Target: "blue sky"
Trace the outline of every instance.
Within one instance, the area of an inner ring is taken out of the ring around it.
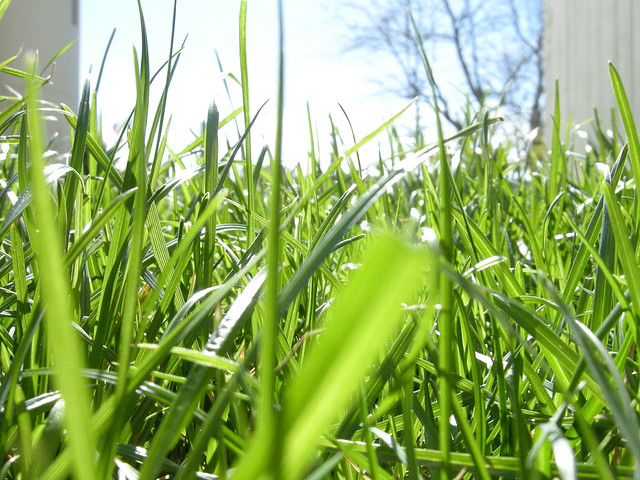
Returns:
[[[328,114],[332,114],[348,144],[348,124],[338,105],[342,105],[349,115],[357,137],[362,137],[404,106],[406,102],[381,92],[370,80],[380,76],[378,70],[390,68],[388,64],[378,64],[355,53],[343,54],[344,27],[340,22],[340,3],[317,0],[285,1],[286,84],[285,111],[285,162],[290,165],[305,161],[309,143],[306,103],[310,104],[313,121],[320,134],[325,160],[328,152]],[[188,33],[188,38],[170,93],[169,111],[173,116],[171,144],[177,149],[192,138],[188,129],[198,130],[210,102],[215,99],[223,117],[231,111],[215,55],[217,50],[225,72],[239,77],[238,32],[239,0],[184,0],[178,2],[176,42],[178,46]],[[116,27],[116,34],[100,89],[100,103],[103,114],[103,129],[108,139],[117,125],[125,119],[134,101],[133,59],[132,46],[139,48],[140,36],[136,1],[131,0],[82,0],[81,5],[81,72],[84,76],[92,69],[94,80],[111,31]],[[269,101],[255,128],[254,144],[259,149],[264,142],[272,146],[275,129],[275,110],[277,67],[276,1],[248,0],[248,51],[252,114],[265,101]],[[149,39],[152,69],[162,64],[168,54],[173,0],[142,0]],[[235,107],[240,105],[240,87],[230,80],[231,97]],[[370,154],[375,156],[375,149],[369,149]]]

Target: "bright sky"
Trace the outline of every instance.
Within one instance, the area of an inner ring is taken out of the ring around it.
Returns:
[[[338,105],[342,105],[348,114],[358,140],[402,108],[406,102],[380,92],[370,80],[380,77],[375,68],[389,68],[383,64],[377,66],[353,53],[342,54],[344,27],[339,20],[339,3],[320,0],[285,1],[285,119],[284,160],[287,165],[306,164],[309,139],[306,104],[310,104],[314,126],[320,130],[322,155],[327,162],[328,154],[329,112],[339,128],[346,144],[351,145],[348,124]],[[189,34],[170,92],[168,111],[173,116],[170,145],[178,150],[193,138],[189,133],[190,128],[199,132],[210,102],[215,99],[223,117],[232,111],[217,63],[215,52],[219,55],[225,72],[240,78],[238,35],[239,0],[183,0],[178,2],[176,48]],[[103,114],[103,130],[108,140],[114,126],[125,120],[134,102],[133,45],[139,50],[140,36],[137,6],[135,0],[82,0],[81,5],[81,72],[83,76],[92,69],[94,82],[110,33],[116,27],[116,35],[110,51],[100,89],[100,104]],[[276,109],[277,47],[276,1],[248,0],[248,53],[252,116],[264,101],[269,101],[255,126],[254,147],[259,151],[263,144],[274,145]],[[152,71],[156,70],[168,56],[173,0],[142,0],[148,33]],[[241,88],[229,78],[233,107],[241,105]],[[386,139],[383,135],[379,141],[384,145]],[[409,124],[411,115],[408,111],[406,119]]]

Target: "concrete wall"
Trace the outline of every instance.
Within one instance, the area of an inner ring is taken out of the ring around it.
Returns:
[[[15,55],[22,49],[23,53],[11,66],[20,69],[24,69],[24,52],[31,50],[38,50],[40,68],[44,67],[59,51],[75,39],[76,43],[55,61],[55,68],[48,67],[45,76],[52,74],[50,84],[45,85],[41,91],[41,98],[56,104],[65,103],[76,112],[79,99],[79,46],[77,42],[79,36],[79,0],[13,0],[0,22],[0,62]],[[24,90],[24,80],[0,73],[0,95],[9,95],[8,85],[22,94]],[[68,145],[68,125],[60,118],[56,123],[47,122],[48,134],[59,131],[61,151]]]
[[[608,60],[612,61],[622,78],[636,121],[640,121],[640,2],[636,0],[545,0],[545,46],[546,106],[544,120],[545,136],[549,136],[552,128],[551,116],[554,106],[554,88],[555,78],[559,80],[562,122],[581,123],[593,118],[593,108],[597,107],[599,116],[606,129],[611,125],[611,109],[615,104],[609,77]],[[587,132],[593,131],[590,125],[584,127]]]

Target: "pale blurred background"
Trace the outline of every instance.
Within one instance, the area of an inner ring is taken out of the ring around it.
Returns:
[[[313,127],[319,133],[322,149],[328,150],[329,114],[350,144],[349,126],[341,105],[351,121],[356,138],[361,138],[407,104],[412,93],[394,80],[394,71],[402,72],[401,53],[392,53],[400,44],[385,43],[385,30],[406,24],[404,7],[413,7],[416,11],[447,6],[462,18],[466,8],[476,8],[471,0],[434,0],[425,3],[408,0],[380,0],[372,2],[285,1],[286,50],[285,161],[290,165],[306,161],[310,135],[306,108],[309,103]],[[0,56],[3,60],[23,50],[38,48],[42,66],[70,41],[79,40],[56,60],[51,83],[42,93],[47,100],[77,108],[81,83],[88,78],[94,85],[111,31],[116,29],[100,87],[100,103],[105,141],[110,143],[130,112],[135,99],[132,45],[139,50],[140,34],[137,4],[134,0],[13,0],[0,27]],[[578,123],[588,132],[594,106],[608,125],[613,101],[606,61],[612,60],[622,75],[633,107],[638,112],[640,93],[640,8],[634,0],[586,0],[582,1],[557,0],[544,2],[544,15],[520,6],[521,27],[544,26],[544,79],[538,121],[516,120],[524,132],[540,123],[547,134],[551,129],[554,81],[559,78],[563,119]],[[240,88],[228,75],[240,76],[238,36],[239,0],[190,0],[178,2],[175,49],[187,38],[170,94],[168,110],[173,117],[169,144],[179,149],[199,133],[210,101],[216,100],[223,116],[241,104]],[[276,2],[248,1],[248,47],[252,113],[268,101],[255,127],[255,137],[271,145],[274,133],[277,55]],[[156,69],[167,59],[173,7],[171,0],[142,0],[148,32],[152,70]],[[460,86],[453,53],[444,46],[431,49],[437,80],[450,103],[464,107],[465,83]],[[369,44],[353,48],[359,38],[349,31],[373,19],[376,24]],[[7,95],[7,85],[20,92],[22,85],[4,74],[0,78],[0,95]],[[415,123],[415,111],[409,110],[400,121],[399,126],[409,131]],[[421,126],[432,126],[428,110],[422,106]],[[417,84],[417,95],[427,94],[423,77]],[[500,0],[492,3],[515,7],[515,0]],[[371,144],[371,155],[376,156],[377,142]],[[23,65],[20,57],[12,65],[18,68]],[[490,2],[475,2],[490,10]],[[453,18],[435,17],[442,23]],[[406,75],[421,75],[419,69]],[[493,36],[504,34],[498,28]],[[226,78],[230,94],[223,83]]]

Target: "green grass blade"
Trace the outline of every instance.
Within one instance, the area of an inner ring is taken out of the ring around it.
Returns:
[[[215,211],[224,197],[226,192],[223,191],[211,200],[203,209],[192,227],[182,239],[179,245],[173,252],[169,261],[160,275],[157,279],[157,288],[152,291],[146,298],[142,306],[143,315],[149,315],[159,297],[164,293],[170,294],[166,286],[175,277],[174,270],[183,256],[192,248],[193,243],[199,235],[201,230],[206,224],[209,218]]]
[[[275,368],[277,364],[276,349],[278,327],[281,314],[279,310],[279,295],[282,282],[281,277],[282,247],[280,236],[281,212],[280,214],[282,178],[282,152],[284,93],[284,25],[282,0],[278,0],[278,13],[279,34],[278,43],[278,80],[275,152],[271,162],[272,179],[269,198],[269,223],[267,237],[267,277],[265,283],[265,314],[260,333],[260,360],[258,373],[260,384],[258,404],[256,442],[263,445],[268,445],[268,455],[262,456],[268,461],[263,467],[275,478],[281,478],[281,473],[279,459],[283,452],[282,436],[278,435],[279,427],[279,417],[274,409],[275,391]],[[250,159],[250,144],[247,144],[247,166],[246,173],[249,195],[252,195],[253,187]],[[249,240],[253,241],[253,218],[248,225]],[[243,90],[245,87],[246,67],[243,71]],[[251,199],[248,206],[252,212]],[[246,8],[246,0],[241,3]],[[246,10],[243,18],[246,23]],[[245,124],[248,117],[245,113]]]
[[[611,221],[611,225],[615,239],[617,250],[619,260],[627,282],[632,302],[632,307],[635,317],[640,319],[640,274],[638,271],[638,262],[632,245],[619,202],[616,197],[612,186],[605,182],[604,187],[604,193]],[[637,334],[640,329],[636,329]]]
[[[81,175],[82,175],[84,167],[83,166],[85,156],[86,140],[89,129],[90,113],[90,84],[86,80],[83,90],[81,98],[77,124],[75,130],[73,145],[68,165]],[[65,185],[67,197],[66,207],[68,212],[73,212],[76,194],[76,190],[78,187],[78,179],[72,174]],[[71,217],[69,217],[69,223],[68,228],[71,224]]]
[[[635,180],[638,182],[640,178],[640,143],[630,104],[620,77],[612,63],[609,63],[609,68],[612,85],[620,114],[623,120],[623,124],[628,137],[629,149],[629,156]]]
[[[400,301],[410,301],[422,282],[423,269],[415,267],[422,264],[426,270],[428,257],[419,251],[412,251],[396,240],[389,238],[380,238],[371,245],[362,263],[363,267],[356,272],[334,307],[316,347],[308,355],[297,378],[290,385],[283,406],[284,463],[283,470],[289,478],[298,478],[304,470],[305,460],[313,450],[317,438],[334,419],[336,414],[349,403],[360,379],[383,351],[385,342],[398,327]],[[385,277],[385,283],[378,281]]]
[[[286,310],[295,297],[306,284],[309,279],[328,255],[332,252],[345,235],[383,193],[406,174],[418,165],[423,156],[417,154],[412,158],[407,160],[391,172],[379,180],[363,195],[359,198],[351,208],[345,211],[340,219],[318,243],[281,291],[279,303],[280,313],[283,316]]]
[[[65,266],[69,266],[89,243],[94,240],[104,226],[117,214],[119,209],[123,204],[128,199],[135,193],[135,188],[118,195],[112,201],[99,216],[92,220],[90,225],[72,244],[66,253],[65,258]]]
[[[176,396],[171,409],[164,419],[154,436],[147,458],[140,472],[140,480],[144,480],[156,478],[161,460],[164,456],[174,445],[186,425],[191,419],[194,410],[200,401],[202,395],[215,371],[202,365],[194,365],[191,369],[185,382]],[[249,284],[239,296],[221,322],[217,330],[211,336],[202,354],[224,354],[229,342],[233,340],[237,331],[250,316],[253,309],[262,292],[262,286],[265,279],[264,275],[258,274]],[[201,452],[194,451],[190,454],[196,459],[200,457]],[[200,435],[211,436],[201,431]],[[187,475],[186,471],[180,475]]]
[[[333,306],[324,331],[318,339],[318,344],[307,354],[300,372],[290,383],[282,408],[283,415],[281,431],[284,457],[276,460],[283,462],[280,471],[285,479],[300,479],[308,464],[309,458],[316,447],[319,437],[337,417],[338,412],[348,406],[359,387],[361,379],[384,351],[385,345],[401,323],[400,302],[411,300],[422,283],[423,269],[415,266],[424,264],[424,269],[428,268],[428,256],[423,252],[411,249],[399,241],[389,237],[376,238],[362,262],[363,267],[356,271],[341,297]],[[259,458],[268,454],[262,445],[254,444],[254,448],[246,453],[234,477],[238,479],[257,478],[263,465],[268,465],[271,459]]]
[[[146,149],[145,141],[149,103],[149,56],[145,23],[141,5],[139,0],[138,5],[142,42],[140,63],[134,49],[134,64],[136,76],[136,105],[132,128],[128,138],[129,154],[123,183],[127,189],[136,187],[133,200],[128,206],[131,224],[131,241],[122,290],[123,300],[118,346],[118,380],[115,393],[117,402],[125,405],[126,388],[131,356],[131,345],[134,335],[134,327],[138,313],[138,292],[140,281],[146,213],[145,207],[147,190]],[[118,409],[114,417],[112,425],[105,441],[106,447],[100,462],[100,476],[106,480],[112,476],[113,467],[112,457],[116,447],[118,435],[126,419],[126,409]]]
[[[485,458],[487,470],[494,478],[519,478],[519,459],[514,457],[489,456]],[[475,462],[472,456],[467,453],[452,452],[450,461],[453,472],[475,473]],[[443,465],[443,453],[437,450],[416,449],[416,460],[421,465],[438,467]],[[600,471],[596,465],[585,463],[577,463],[576,468],[579,480],[600,480]],[[379,461],[393,462],[397,455],[390,449],[384,446],[376,446]],[[634,472],[634,467],[626,466],[619,466],[614,468],[615,478],[624,479],[632,479]],[[340,440],[341,446],[348,446],[354,452],[360,452],[364,455],[366,446],[359,442],[352,442],[345,440]],[[339,448],[325,440],[323,444],[323,450],[330,452],[336,452]],[[549,467],[553,476],[559,475],[558,463],[552,462]]]
[[[94,434],[89,426],[91,405],[87,389],[81,373],[84,363],[83,354],[70,322],[73,317],[73,310],[70,303],[72,298],[68,279],[63,266],[63,248],[61,244],[55,212],[42,170],[43,166],[40,121],[37,105],[35,77],[27,80],[28,119],[30,138],[30,175],[33,192],[33,199],[32,203],[36,234],[31,240],[34,248],[42,287],[43,298],[46,303],[45,319],[47,324],[47,336],[56,367],[57,379],[65,401],[65,416],[64,421],[68,431],[69,448],[73,457],[74,473],[77,479],[95,478],[95,465],[93,461],[96,444]],[[35,61],[27,69],[35,71]]]
[[[102,148],[101,141],[94,136],[91,132],[87,133],[86,143],[87,149],[92,156],[100,163],[101,168],[108,172],[109,176],[118,188],[123,189],[123,180],[119,172],[112,167],[112,161]],[[71,128],[76,129],[78,126],[78,118],[68,109],[63,106],[63,112],[65,112],[65,117]]]
[[[218,182],[218,154],[219,146],[218,142],[219,120],[219,113],[216,104],[212,103],[209,109],[206,125],[205,134],[205,149],[204,153],[205,165],[205,186],[204,193],[208,194],[209,198],[213,198],[216,186]],[[217,220],[214,212],[208,221],[205,233],[204,248],[204,271],[203,282],[206,287],[211,286],[212,282],[215,248],[215,236]]]
[[[11,0],[0,0],[0,20],[1,20],[6,10],[11,3]]]
[[[223,187],[224,183],[226,180],[233,164],[235,157],[241,148],[246,139],[249,135],[251,129],[253,125],[257,119],[260,113],[266,104],[266,101],[258,110],[258,111],[237,143],[228,159],[226,164],[219,176],[219,177],[215,192],[217,194]]]
[[[263,285],[266,279],[266,272],[261,269],[238,297],[229,311],[222,320],[216,331],[211,335],[205,347],[204,354],[209,355],[213,353],[221,355],[227,354],[235,339],[238,332],[249,319],[256,304],[262,294]],[[175,480],[190,478],[198,466],[199,460],[209,440],[214,433],[213,429],[219,424],[219,418],[209,413],[195,441],[191,451]],[[185,383],[191,385],[191,390],[198,386],[205,385],[213,374],[196,365],[190,372]],[[176,400],[176,404],[192,401],[196,397],[189,394],[189,390],[183,389],[179,394]],[[227,398],[223,401],[219,398],[216,402],[215,408],[226,408]]]
[[[640,427],[636,413],[631,405],[631,398],[623,379],[607,349],[593,332],[576,320],[568,308],[560,299],[552,284],[545,279],[545,285],[547,289],[557,302],[572,330],[575,341],[580,348],[590,372],[599,386],[610,410],[627,442],[627,446],[636,459],[636,463],[640,463]]]
[[[241,79],[243,113],[245,129],[248,133],[246,137],[244,148],[245,158],[245,178],[249,179],[253,179],[253,170],[251,146],[250,124],[251,124],[249,93],[249,83],[247,53],[247,34],[246,30],[247,24],[247,0],[241,0],[239,21],[240,25],[239,33],[240,55]],[[251,182],[248,182],[247,189],[247,210],[252,213],[255,209],[255,190]],[[248,242],[252,243],[255,233],[255,227],[252,218],[248,218]]]

